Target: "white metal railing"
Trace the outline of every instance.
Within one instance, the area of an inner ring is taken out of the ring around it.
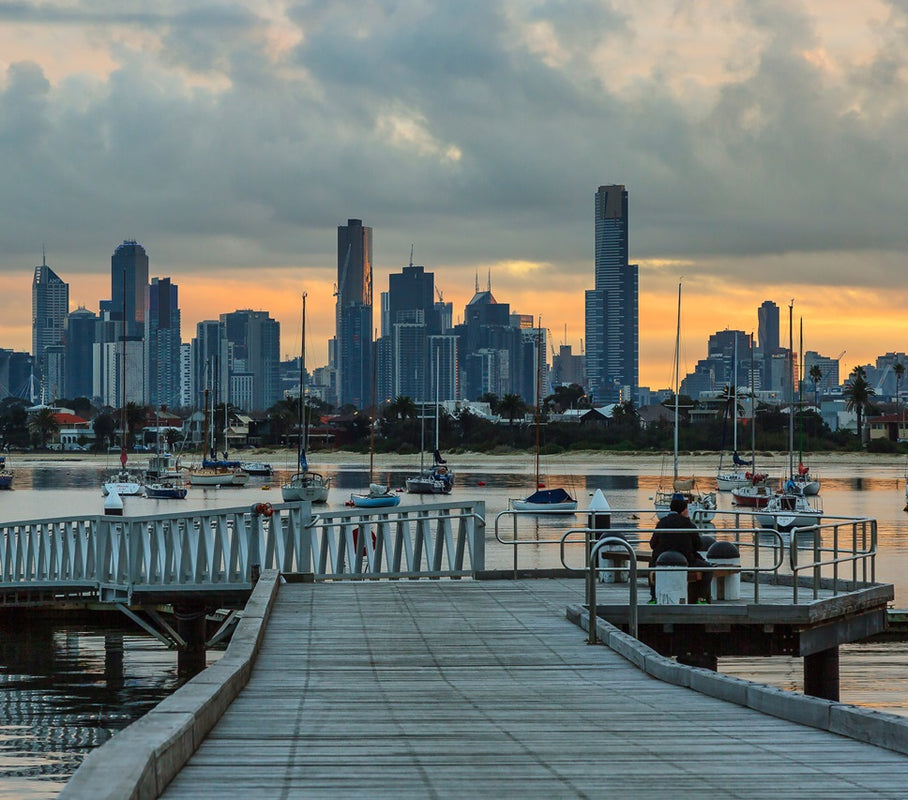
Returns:
[[[344,579],[466,576],[485,568],[485,503],[480,501],[461,501],[397,507],[380,511],[348,510],[319,512],[308,525],[306,541],[300,543],[300,550],[308,553],[310,568],[316,579]]]
[[[92,515],[0,524],[0,593],[42,589],[75,592],[96,589],[102,600],[122,602],[141,592],[250,589],[256,571],[273,568],[285,573],[313,573],[317,579],[464,576],[484,568],[484,502],[443,502],[383,511],[327,511],[313,517],[309,503],[290,503],[130,517]]]

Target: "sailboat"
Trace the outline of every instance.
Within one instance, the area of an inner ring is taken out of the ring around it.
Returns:
[[[670,490],[659,488],[655,496],[655,508],[657,517],[661,519],[670,512],[670,504],[673,499],[682,498],[687,501],[691,519],[695,522],[707,522],[713,519],[717,506],[715,492],[703,494],[697,490],[695,478],[679,479],[678,474],[680,363],[681,284],[679,281],[674,368],[674,437],[673,482]]]
[[[744,473],[749,482],[745,485],[731,489],[734,504],[749,507],[763,508],[775,493],[770,483],[768,475],[757,472],[755,440],[756,420],[755,392],[753,380],[755,374],[753,360],[753,339],[751,335],[751,364],[750,371],[751,381],[750,385],[751,407],[751,461],[752,471]]]
[[[516,511],[530,511],[536,513],[573,513],[577,507],[577,502],[564,487],[560,487],[552,489],[545,488],[540,471],[540,400],[542,364],[541,335],[541,317],[537,331],[536,349],[537,368],[536,372],[534,418],[535,436],[535,491],[522,500],[511,499],[511,508]]]
[[[400,502],[399,494],[390,491],[386,485],[373,483],[374,461],[374,447],[376,376],[375,349],[373,344],[372,385],[372,405],[370,423],[369,487],[367,493],[351,493],[349,504],[357,507],[372,508],[397,506]]]
[[[302,294],[302,329],[299,382],[298,424],[297,455],[298,471],[288,482],[281,487],[282,498],[286,502],[308,501],[312,503],[327,503],[330,480],[319,473],[309,471],[306,454],[308,443],[308,422],[304,413],[305,390],[305,343],[306,301],[307,293]]]
[[[189,480],[192,485],[207,487],[234,486],[244,486],[249,480],[249,474],[242,470],[238,461],[227,461],[227,403],[224,404],[224,432],[225,458],[221,460],[214,459],[216,452],[213,426],[210,427],[209,390],[206,386],[204,394],[205,404],[204,436],[203,449],[210,446],[211,459],[203,459],[201,468],[189,469]],[[211,438],[209,442],[209,428]]]
[[[439,402],[438,391],[439,365],[436,360],[435,411],[435,431],[433,457],[433,467],[428,471],[423,469],[425,421],[425,409],[423,405],[421,417],[421,431],[420,474],[406,480],[406,489],[408,493],[425,494],[448,494],[452,491],[454,484],[454,474],[447,466],[446,461],[441,457],[439,447]]]
[[[127,282],[124,268],[123,291],[123,315],[121,344],[120,397],[121,410],[120,419],[121,435],[120,470],[108,477],[103,484],[102,491],[104,496],[114,493],[121,497],[141,495],[143,489],[142,482],[139,475],[127,469],[128,454],[127,447],[126,383],[126,288]]]
[[[801,387],[803,376],[799,376],[798,381],[798,447],[799,455],[797,468],[791,470],[789,480],[790,488],[808,496],[813,496],[819,494],[820,488],[820,482],[816,477],[811,475],[809,467],[803,463],[803,436],[801,415],[803,410],[801,399]],[[803,367],[803,321],[801,318],[799,349],[799,373]]]
[[[728,391],[728,401],[731,401],[733,408],[733,451],[732,455],[734,469],[729,472],[723,472],[724,449],[720,456],[720,460],[716,478],[718,491],[730,491],[736,488],[746,486],[751,483],[750,474],[740,469],[751,464],[739,457],[737,450],[738,415],[737,364],[737,348],[738,338],[736,332],[734,346],[734,356],[732,372],[732,380],[729,384]],[[726,404],[726,422],[727,420],[727,402]]]
[[[781,532],[789,532],[794,528],[806,527],[819,524],[822,516],[822,508],[808,500],[805,495],[793,486],[793,482],[789,479],[785,483],[781,491],[777,492],[767,503],[764,508],[755,514],[756,522],[760,527],[777,530]],[[789,327],[790,335],[789,358],[789,372],[791,399],[789,419],[789,474],[794,474],[794,381],[792,324],[793,300],[789,308]]]

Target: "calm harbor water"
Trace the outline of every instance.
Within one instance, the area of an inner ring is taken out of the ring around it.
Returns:
[[[175,654],[112,614],[108,627],[9,621],[0,626],[0,800],[54,798],[88,750],[98,745],[178,687]],[[833,464],[820,470],[823,507],[827,514],[868,516],[878,519],[880,557],[877,561],[877,579],[896,584],[896,608],[908,608],[908,515],[905,511],[904,470],[891,466]],[[0,512],[4,521],[100,512],[104,506],[99,487],[105,470],[87,462],[16,465],[16,490],[0,495]],[[850,645],[841,651],[842,700],[908,715],[908,643]],[[613,460],[585,458],[561,465],[555,459],[548,464],[548,486],[564,485],[573,490],[582,510],[595,490],[602,489],[613,509],[649,509],[660,480],[658,468],[636,466],[630,457]],[[513,553],[494,541],[492,521],[507,506],[508,498],[525,496],[530,490],[532,465],[528,459],[480,459],[474,456],[469,464],[448,458],[458,477],[454,498],[476,498],[486,501],[488,567],[510,567]],[[280,502],[280,473],[269,481],[255,479],[242,489],[192,489],[184,502],[125,498],[126,515],[248,505],[261,501]],[[795,690],[801,690],[801,659],[722,659],[720,670]],[[557,538],[567,525],[565,519],[540,519],[524,536],[538,540],[520,548],[520,566],[557,566],[559,549],[540,541]],[[329,507],[342,507],[351,490],[361,490],[368,480],[365,460],[354,456],[347,462],[322,469],[333,478]],[[400,487],[417,464],[378,473],[376,480]],[[426,502],[425,498],[403,495],[402,505]],[[729,495],[721,494],[719,508],[731,508]],[[640,524],[648,527],[656,521],[642,515]]]

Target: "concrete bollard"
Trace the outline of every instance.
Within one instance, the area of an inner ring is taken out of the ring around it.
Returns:
[[[697,552],[702,558],[707,559],[707,554],[710,548],[716,541],[715,537],[707,534],[700,533],[701,549]]]
[[[684,555],[676,551],[666,551],[659,556],[655,566],[662,568],[655,571],[655,588],[657,604],[663,605],[680,604],[686,604],[688,597],[687,581],[688,563]]]
[[[625,539],[624,535],[610,533],[610,506],[601,489],[597,489],[594,493],[588,508],[588,517],[587,528],[597,532],[596,539],[601,539],[608,531],[610,535]],[[620,563],[609,558],[606,553],[619,553],[626,556],[626,550],[619,545],[606,545],[599,553],[599,565],[603,569],[597,573],[600,583],[626,583],[628,579],[628,571],[613,569]]]
[[[718,541],[709,547],[707,554],[707,559],[713,567],[740,567],[741,563],[739,548],[731,542],[725,541]],[[712,580],[711,594],[714,600],[740,600],[740,571],[733,574],[725,576],[714,576]]]

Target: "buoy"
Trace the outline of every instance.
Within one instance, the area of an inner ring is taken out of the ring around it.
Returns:
[[[345,506],[351,507],[355,505],[353,501],[352,500],[348,500],[346,501],[345,502]]]
[[[483,481],[478,481],[477,484],[479,486],[485,486],[487,482]]]
[[[546,486],[547,485],[543,482],[539,482],[538,484],[537,482],[537,489],[544,489]]]

